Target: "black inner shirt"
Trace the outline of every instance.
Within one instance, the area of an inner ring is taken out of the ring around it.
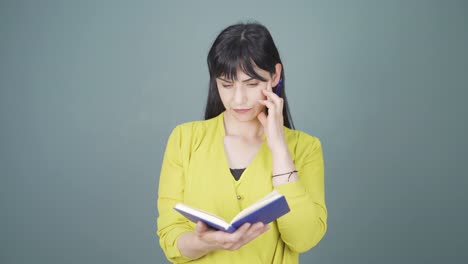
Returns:
[[[230,168],[230,170],[235,180],[238,181],[240,178],[242,174],[246,168],[236,169],[234,169]]]

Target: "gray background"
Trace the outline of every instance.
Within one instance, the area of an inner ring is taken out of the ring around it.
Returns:
[[[176,124],[202,118],[208,83],[206,56],[214,37],[227,25],[249,19],[261,21],[270,29],[282,56],[287,76],[287,92],[296,128],[319,137],[323,142],[326,167],[326,199],[329,212],[329,230],[319,245],[301,256],[301,263],[460,263],[468,260],[467,241],[467,165],[468,132],[466,99],[468,95],[468,5],[466,1],[173,1],[0,1],[0,176],[0,263],[166,263],[155,234],[156,202],[159,171],[167,137]]]

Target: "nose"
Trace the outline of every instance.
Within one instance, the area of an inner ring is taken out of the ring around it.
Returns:
[[[234,101],[236,104],[237,105],[242,105],[246,100],[246,92],[244,88],[241,84],[237,84],[235,87],[234,97]]]

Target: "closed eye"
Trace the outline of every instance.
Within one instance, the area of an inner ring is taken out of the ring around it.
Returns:
[[[249,83],[248,86],[250,87],[254,87],[258,86],[259,83]]]

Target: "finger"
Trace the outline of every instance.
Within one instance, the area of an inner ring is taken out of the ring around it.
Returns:
[[[282,109],[284,100],[273,92],[271,91],[266,90],[262,90],[269,100],[273,101],[279,107],[277,108]]]
[[[268,98],[271,98],[276,95],[272,90],[268,89],[263,89],[262,91],[264,95]]]
[[[226,248],[230,248],[236,245],[242,245],[246,238],[246,234],[252,225],[249,223],[245,223],[233,233],[231,234],[226,234],[226,237],[224,237],[223,246]]]
[[[275,89],[272,87],[265,89],[262,90],[266,96],[275,97],[280,97],[275,93]]]
[[[267,85],[267,87],[269,91],[273,91],[273,86],[271,84],[271,80],[268,80]]]
[[[234,244],[234,240],[231,234],[223,231],[210,229],[211,228],[207,228],[207,230],[203,233],[198,235],[199,238],[206,243],[221,248],[226,249],[230,248]]]
[[[263,223],[259,222],[256,223],[251,226],[251,228],[245,233],[250,237],[255,237],[258,232],[263,228]]]
[[[267,120],[266,114],[264,112],[260,112],[257,117],[259,120],[262,126],[265,127]]]
[[[196,233],[200,234],[206,232],[208,230],[209,230],[208,226],[203,222],[202,221],[198,221],[196,226],[195,229]]]
[[[262,223],[262,222],[258,222],[254,224],[251,229],[255,232],[259,232],[263,230],[265,225],[265,224]]]
[[[277,97],[278,102],[277,103],[278,107],[276,108],[277,112],[281,114],[283,110],[284,102],[283,98],[279,97]]]
[[[270,229],[270,226],[268,224],[264,224],[258,232],[258,233],[257,237],[258,236],[264,233]]]
[[[277,113],[281,115],[282,114],[282,110],[278,110],[282,106],[278,106],[271,100],[259,100],[260,103],[264,105],[268,108],[268,115],[270,115],[272,113]]]
[[[272,102],[277,106],[276,109],[277,112],[282,112],[283,107],[284,103],[284,99],[280,97],[274,93],[266,90],[262,90],[264,91],[264,95],[266,95],[267,99],[267,100]]]
[[[240,237],[241,239],[247,231],[251,228],[251,224],[250,223],[246,223],[244,224],[233,233],[233,235],[237,241]]]
[[[244,238],[244,243],[247,243],[253,240],[257,237],[263,233],[267,230],[268,226],[260,222],[254,225],[249,229]]]
[[[267,100],[259,100],[260,103],[267,106],[268,109],[275,110],[276,108],[275,104],[271,101]],[[269,112],[270,114],[270,111]]]

